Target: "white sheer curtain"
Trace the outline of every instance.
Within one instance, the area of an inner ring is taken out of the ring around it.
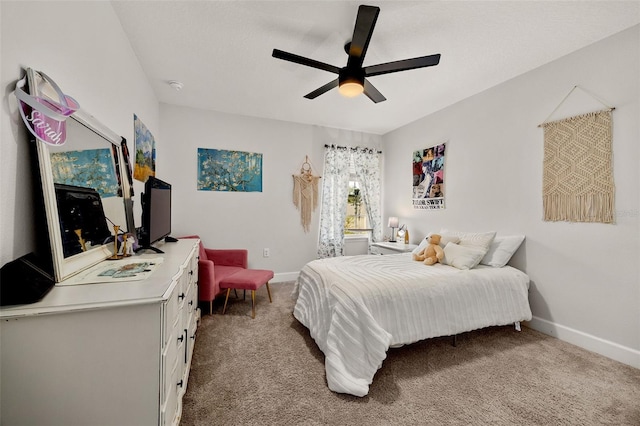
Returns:
[[[342,255],[344,224],[347,207],[350,150],[343,147],[327,146],[325,153],[324,171],[322,179],[322,200],[320,220],[320,233],[318,247],[318,254],[319,258],[333,257]]]
[[[380,195],[381,189],[381,181],[380,170],[381,164],[379,151],[371,149],[356,149],[352,151],[352,155],[356,176],[361,185],[360,189],[362,197],[367,209],[369,223],[372,229],[372,238],[373,242],[382,240],[381,205],[381,199]]]
[[[325,161],[322,179],[322,187],[320,217],[320,232],[318,246],[318,256],[322,258],[342,255],[343,249],[344,227],[347,210],[350,172],[350,161],[353,157],[354,166],[358,179],[361,184],[361,193],[367,205],[367,211],[370,225],[373,229],[372,239],[379,242],[382,238],[381,209],[380,191],[381,185],[380,170],[381,166],[379,148],[382,144],[382,136],[358,132],[314,126],[314,140],[325,143]]]

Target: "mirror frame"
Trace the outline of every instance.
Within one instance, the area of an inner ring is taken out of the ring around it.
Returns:
[[[62,235],[54,184],[49,145],[34,137],[36,148],[44,206],[52,258],[54,277],[56,284],[112,256],[114,243],[105,244],[65,258],[63,252]],[[122,144],[127,141],[102,124],[97,119],[81,108],[66,120],[74,120],[107,141],[112,144],[118,157],[114,165],[119,178],[123,201],[127,232],[135,232],[131,198],[132,190],[128,176],[129,170],[125,169],[125,160],[122,150]],[[37,84],[38,72],[28,67],[27,76],[29,91],[32,96],[40,96],[40,90]],[[109,229],[113,228],[109,224]]]

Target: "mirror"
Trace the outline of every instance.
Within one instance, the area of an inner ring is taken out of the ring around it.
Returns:
[[[113,255],[115,229],[114,224],[118,226],[120,232],[135,232],[132,208],[130,170],[125,164],[128,160],[125,140],[104,126],[92,116],[81,109],[66,119],[66,142],[62,145],[51,145],[35,138],[36,150],[55,279],[58,283],[83,270],[100,262]],[[28,88],[31,96],[56,98],[55,92],[51,93],[50,84],[35,70],[27,69]]]

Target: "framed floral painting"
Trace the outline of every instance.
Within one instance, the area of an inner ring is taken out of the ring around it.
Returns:
[[[198,148],[197,156],[198,164],[197,189],[207,191],[250,192],[262,192],[262,154],[240,151]]]

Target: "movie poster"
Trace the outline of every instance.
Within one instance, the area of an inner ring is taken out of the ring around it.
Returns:
[[[413,162],[412,167],[413,187],[412,204],[415,209],[445,209],[444,199],[445,191],[444,171],[445,149],[445,143],[442,144],[419,151],[413,152]]]

